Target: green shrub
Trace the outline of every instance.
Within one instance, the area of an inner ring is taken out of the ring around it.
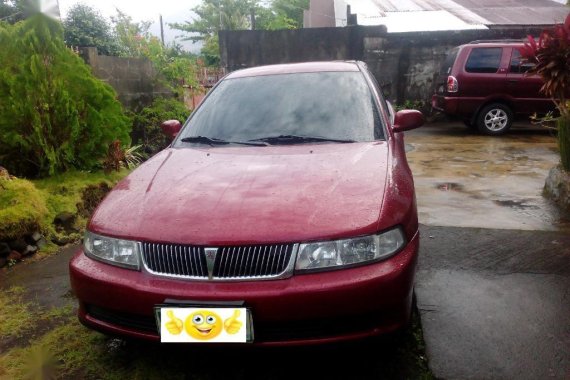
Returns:
[[[90,169],[98,166],[112,141],[119,140],[125,145],[129,144],[129,120],[125,115],[113,89],[93,76],[89,67],[64,44],[62,27],[59,23],[40,14],[13,26],[0,24],[0,111],[0,163],[12,173],[21,176],[46,176],[65,171],[71,168]]]
[[[167,147],[171,140],[161,131],[160,124],[165,121],[175,119],[183,123],[190,113],[187,107],[180,101],[175,98],[156,98],[153,102],[151,106],[144,108],[139,112],[133,115],[133,143],[142,145],[145,153],[150,156]]]

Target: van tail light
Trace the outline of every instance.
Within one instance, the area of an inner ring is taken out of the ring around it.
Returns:
[[[448,76],[447,81],[447,92],[452,93],[458,92],[458,83],[457,79],[453,76]]]

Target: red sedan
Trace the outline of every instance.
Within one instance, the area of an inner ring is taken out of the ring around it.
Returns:
[[[394,114],[371,74],[362,62],[315,62],[268,66],[234,71],[218,83],[183,126],[174,120],[163,124],[163,129],[174,137],[171,146],[140,166],[111,191],[92,216],[85,235],[83,248],[70,262],[71,283],[79,302],[79,318],[85,325],[105,333],[168,342],[251,342],[257,344],[305,344],[338,341],[382,334],[405,326],[410,316],[419,237],[413,178],[406,160],[402,132],[423,125],[423,117],[418,111],[406,110]]]

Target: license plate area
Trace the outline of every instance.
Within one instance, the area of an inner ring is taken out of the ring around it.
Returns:
[[[235,303],[226,305],[214,304],[169,304],[155,305],[155,315],[160,336],[163,343],[252,343],[254,338],[252,317],[250,308],[242,307],[243,303]]]

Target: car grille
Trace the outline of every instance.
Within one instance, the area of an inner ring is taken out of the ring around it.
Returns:
[[[142,253],[145,266],[151,273],[168,276],[195,279],[237,280],[242,279],[265,279],[279,277],[289,268],[295,244],[285,244],[245,246],[210,248],[169,244],[142,243]],[[216,257],[209,256],[212,261],[209,269],[207,255],[214,252]]]

